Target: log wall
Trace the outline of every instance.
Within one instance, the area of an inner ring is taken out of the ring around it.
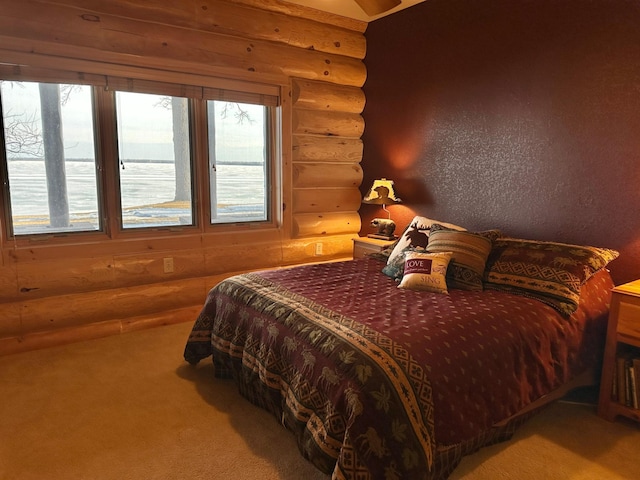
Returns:
[[[169,233],[150,237],[118,238],[76,242],[14,242],[1,236],[0,295],[0,354],[122,332],[159,324],[194,320],[209,288],[228,275],[251,270],[351,257],[352,239],[360,229],[360,195],[364,96],[361,88],[366,78],[364,23],[276,0],[108,0],[4,0],[0,14],[0,62],[23,64],[46,68],[76,69],[88,73],[147,76],[155,70],[175,77],[177,81],[185,76],[214,77],[279,85],[282,92],[282,182],[284,211],[279,228],[232,230],[176,236]],[[166,257],[174,259],[174,272],[164,274],[163,263]],[[322,255],[316,255],[316,243],[322,243]]]

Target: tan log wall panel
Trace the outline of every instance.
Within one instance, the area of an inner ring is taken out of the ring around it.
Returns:
[[[351,28],[354,25],[344,25],[346,29],[337,29],[333,26],[316,20],[270,12],[269,2],[259,1],[260,10],[254,9],[249,23],[247,17],[249,2],[236,2],[209,0],[155,0],[151,2],[139,2],[128,0],[85,0],[80,3],[75,0],[58,0],[55,4],[73,7],[82,6],[83,10],[99,12],[119,17],[134,18],[143,18],[150,22],[181,27],[189,29],[260,39],[282,43],[304,49],[308,49],[363,59],[366,51],[366,41],[361,31]],[[309,14],[308,9],[299,11]],[[344,19],[336,17],[336,21]]]
[[[294,224],[293,226],[294,234],[301,237],[310,236],[319,236],[351,233],[355,228],[360,229],[361,224],[360,217],[357,212],[351,212],[341,213],[324,213],[320,214],[308,213],[302,213],[294,215]]]
[[[367,24],[276,0],[155,0],[3,0],[0,12],[0,62],[28,65],[22,68],[56,68],[101,75],[106,74],[151,79],[155,69],[178,81],[215,77],[281,86],[283,94],[283,199],[285,206],[281,229],[236,231],[124,241],[109,240],[98,244],[17,246],[3,238],[0,272],[0,354],[13,352],[195,318],[207,292],[216,282],[236,272],[347,258],[352,254],[352,239],[360,229],[360,196],[364,95],[366,43],[364,33]],[[174,271],[166,274],[162,268],[166,257],[173,259]],[[317,244],[322,243],[322,254],[317,256]]]
[[[359,87],[365,83],[366,69],[358,53],[356,57],[316,50],[315,44],[302,48],[290,44],[284,36],[277,41],[268,41],[250,36],[251,32],[233,35],[176,26],[172,23],[156,23],[147,19],[139,20],[103,12],[102,2],[96,2],[95,10],[85,8],[81,0],[67,0],[77,6],[63,6],[56,2],[27,0],[23,1],[4,1],[0,21],[0,31],[3,37],[21,39],[24,51],[65,54],[72,47],[81,47],[78,51],[91,60],[121,58],[124,63],[134,55],[140,65],[149,65],[149,60],[154,58],[160,67],[172,60],[200,66],[189,70],[204,73],[218,67],[226,72],[234,72],[240,77],[257,79],[261,75],[271,75],[283,78],[300,77]],[[264,20],[259,9],[233,6],[242,10],[238,20],[248,26]],[[215,18],[216,12],[225,10],[230,2],[218,1],[212,14]],[[309,32],[311,38],[322,44],[324,39]],[[300,35],[306,35],[308,27],[301,24]],[[342,30],[333,28],[334,36]],[[21,48],[19,43],[12,48]],[[203,17],[207,13],[197,13]]]
[[[293,197],[293,234],[301,237],[356,232],[360,227],[358,211],[361,199],[359,187],[364,177],[360,164],[362,157],[362,143],[360,139],[364,130],[364,121],[361,114],[365,104],[364,95],[360,89],[304,79],[294,79],[292,87],[293,111],[292,127],[293,139],[293,160],[292,175]]]
[[[358,114],[342,112],[308,110],[295,108],[294,106],[292,131],[294,135],[316,134],[319,135],[343,137],[353,137],[357,138],[361,137],[364,130],[364,120],[362,116]]]
[[[335,111],[360,114],[363,110],[365,105],[365,95],[361,88],[331,84],[300,79],[294,79],[292,86],[292,98],[296,107],[309,109]]]
[[[363,143],[361,139],[357,138],[345,138],[295,134],[293,137],[292,158],[294,162],[312,162],[316,161],[329,162],[338,162],[353,163],[357,164],[361,161],[363,153]]]
[[[362,181],[363,173],[359,164],[353,163],[344,163],[344,164],[328,162],[322,163],[306,163],[301,162],[294,163],[293,172],[293,182],[294,188],[335,187],[351,187],[357,190]]]
[[[18,296],[17,275],[17,268],[15,264],[5,262],[5,264],[0,267],[0,306],[2,301],[14,299]]]
[[[294,213],[309,212],[352,212],[357,211],[361,203],[362,198],[358,189],[350,188],[326,188],[322,189],[314,188],[295,188],[293,192],[293,203]]]

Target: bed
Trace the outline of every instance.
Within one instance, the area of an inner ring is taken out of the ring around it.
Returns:
[[[308,265],[236,275],[218,284],[209,293],[185,347],[184,358],[193,365],[212,355],[216,377],[234,378],[243,397],[269,411],[295,435],[301,454],[333,479],[446,479],[463,457],[486,445],[508,439],[517,427],[572,382],[597,369],[604,341],[612,280],[605,267],[618,253],[607,249],[500,237],[499,231],[472,232],[416,216],[394,247],[382,255],[341,262]],[[423,281],[425,273],[408,266],[429,261],[430,274],[444,275],[444,293],[430,282],[401,286],[411,276]],[[435,267],[443,255],[448,256],[446,272]]]

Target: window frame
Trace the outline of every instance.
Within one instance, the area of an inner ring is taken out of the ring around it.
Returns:
[[[282,86],[208,76],[189,74],[135,67],[117,68],[119,76],[95,73],[95,67],[83,74],[75,70],[60,70],[28,65],[0,63],[0,80],[62,83],[92,85],[96,175],[101,230],[13,235],[3,125],[1,135],[0,172],[3,182],[0,198],[0,243],[13,245],[52,244],[59,245],[110,241],[120,239],[141,239],[217,233],[229,233],[265,229],[280,230],[283,221],[282,140]],[[189,98],[189,107],[193,225],[186,225],[127,228],[122,227],[115,102],[115,90],[131,91],[122,86],[138,89],[164,85],[191,93],[194,98]],[[268,184],[265,193],[267,209],[267,220],[259,221],[212,223],[209,199],[208,152],[205,95],[198,95],[198,91],[221,96],[220,98],[250,103],[246,100],[268,98],[268,134],[266,138]]]

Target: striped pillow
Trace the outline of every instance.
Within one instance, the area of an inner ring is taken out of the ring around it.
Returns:
[[[427,247],[429,234],[432,225],[437,224],[455,230],[465,230],[464,228],[453,224],[438,221],[425,217],[419,216],[415,216],[399,238],[387,260],[388,264],[395,261],[397,256],[409,247],[416,249],[423,249]]]
[[[452,252],[452,257],[447,272],[447,283],[449,287],[467,290],[483,290],[483,278],[486,261],[491,251],[493,241],[502,235],[499,230],[490,230],[482,232],[456,231],[437,224],[432,225],[426,251],[431,253],[444,252]]]

